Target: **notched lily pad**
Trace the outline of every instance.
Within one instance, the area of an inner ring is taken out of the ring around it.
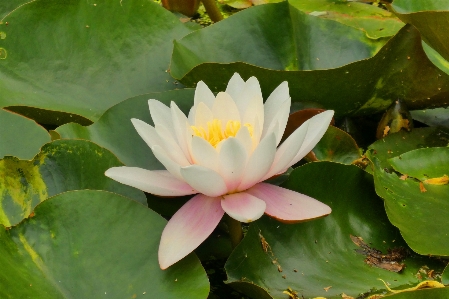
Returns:
[[[127,196],[145,205],[146,201],[145,195],[141,191],[118,183],[104,176],[104,172],[111,167],[123,165],[112,153],[91,142],[79,140],[58,140],[44,145],[41,151],[32,161],[26,161],[11,157],[6,157],[0,161],[0,223],[7,227],[14,226],[31,215],[34,208],[49,197],[69,190],[90,189],[106,190]]]

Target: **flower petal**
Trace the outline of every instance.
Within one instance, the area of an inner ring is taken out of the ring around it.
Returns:
[[[261,98],[263,99],[260,87],[258,80],[254,77],[250,77],[245,83],[243,90],[239,93],[238,97],[233,100],[235,100],[241,115],[244,115],[247,110],[249,109],[248,106],[251,100],[256,97],[257,98]],[[259,121],[263,121],[263,119],[259,119]],[[262,122],[261,125],[263,125]]]
[[[289,97],[288,99],[281,104],[280,107],[277,108],[277,112],[273,117],[269,126],[264,128],[264,133],[263,131],[262,137],[274,132],[276,136],[276,144],[277,146],[280,142],[284,133],[286,125],[287,124],[290,112],[291,100]]]
[[[334,112],[333,110],[328,110],[314,116],[308,120],[309,124],[307,134],[304,140],[300,149],[296,155],[291,162],[287,164],[284,170],[286,170],[291,166],[295,164],[311,151],[324,135],[328,128],[332,119]]]
[[[194,98],[194,105],[196,106],[201,102],[205,104],[209,109],[212,109],[214,101],[215,101],[215,97],[211,90],[209,88],[203,81],[199,81],[196,86]]]
[[[263,180],[267,179],[270,177],[279,173],[285,169],[286,165],[288,165],[295,156],[300,149],[306,136],[309,125],[309,121],[306,121],[287,138],[281,145],[277,150],[275,156],[272,166],[269,172],[264,176]]]
[[[260,182],[264,178],[266,174],[270,169],[272,165],[275,156],[276,150],[276,139],[274,133],[271,133],[270,135],[263,139],[254,151],[250,157],[247,164],[239,186],[237,190],[245,190],[251,187],[255,184]]]
[[[162,141],[162,144],[158,144],[165,150],[165,152],[173,161],[181,166],[186,166],[191,164],[187,158],[177,142],[169,132],[167,128],[157,125],[155,129],[158,135]]]
[[[197,127],[201,127],[207,130],[208,126],[208,124],[207,123],[213,120],[214,116],[211,110],[202,102],[200,102],[196,107],[196,109],[194,121],[192,124]]]
[[[267,135],[269,127],[276,123],[275,116],[277,115],[280,108],[284,102],[290,99],[288,83],[287,81],[284,81],[273,91],[266,101],[264,105],[264,112],[265,118],[263,130],[263,136]],[[287,108],[290,109],[290,107]]]
[[[238,221],[248,223],[254,221],[258,219],[263,215],[266,208],[266,203],[262,200],[250,194],[243,192],[235,193],[223,196],[224,200],[221,200],[221,205],[224,211],[230,216]]]
[[[221,200],[217,198],[212,198],[199,193],[181,207],[168,222],[162,233],[158,254],[159,258],[159,262],[161,269],[165,269],[182,259],[198,247],[213,231],[223,216],[224,212],[221,206]]]
[[[152,99],[151,98],[148,102],[150,112],[153,122],[155,126],[162,126],[168,129],[168,130],[173,137],[176,137],[175,132],[172,121],[171,116],[170,108],[165,105],[159,101]]]
[[[213,117],[221,121],[222,129],[225,129],[226,125],[228,121],[239,121],[240,123],[241,118],[238,110],[236,104],[233,99],[230,95],[224,92],[218,93],[212,108]]]
[[[239,140],[246,150],[248,157],[253,151],[253,142],[249,131],[247,127],[246,126],[242,126],[244,127],[241,127],[237,134],[235,138]]]
[[[245,111],[242,118],[242,124],[249,124],[253,126],[254,128],[255,124],[257,118],[260,126],[262,127],[264,120],[264,110],[263,99],[261,95],[259,96],[257,95],[252,98],[248,99],[248,103]]]
[[[239,186],[244,170],[246,166],[248,156],[245,148],[241,142],[237,138],[231,137],[222,142],[219,154],[220,164],[220,173],[224,180],[227,186],[227,190],[232,192]]]
[[[159,161],[165,167],[167,171],[171,173],[173,176],[182,181],[185,181],[183,177],[180,172],[181,166],[185,166],[178,163],[168,155],[166,150],[159,146],[153,146],[151,149],[154,155]]]
[[[325,216],[331,213],[331,208],[325,204],[320,202],[317,200],[306,195],[283,188],[273,185],[265,183],[260,183],[249,189],[246,192],[263,200],[266,204],[266,208],[265,212],[266,214],[283,222],[293,223],[311,220]]]
[[[212,197],[220,196],[227,193],[227,188],[224,180],[218,173],[211,169],[203,166],[197,165],[194,165],[181,168],[180,172],[185,181],[196,190],[199,192]]]
[[[245,86],[245,82],[238,73],[234,73],[227,85],[225,92],[228,94],[235,100],[238,98]]]
[[[217,172],[219,171],[219,158],[218,153],[214,147],[208,142],[204,139],[193,135],[192,142],[192,151],[194,162],[195,164],[213,169]]]
[[[187,136],[188,136],[187,132],[190,128],[188,125],[188,119],[175,103],[172,100],[171,105],[171,115],[172,119],[177,140],[180,147],[184,153],[185,156],[190,163],[193,163],[190,153],[188,145]]]
[[[132,118],[131,121],[134,127],[139,135],[147,144],[150,148],[155,145],[160,145],[160,146],[164,145],[162,140],[156,131],[155,128],[148,124],[138,119]]]
[[[152,171],[140,168],[123,166],[121,167],[115,167],[108,169],[105,173],[106,176],[116,181],[126,185],[131,186],[149,193],[161,196],[180,196],[194,194],[198,192],[185,182],[177,179],[171,175],[167,170],[160,170]]]

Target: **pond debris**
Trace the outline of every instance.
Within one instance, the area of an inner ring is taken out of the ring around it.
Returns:
[[[331,287],[332,289],[332,286],[330,286],[322,288],[327,292],[328,292]]]
[[[289,287],[287,289],[283,291],[283,293],[288,295],[289,297],[289,299],[300,299],[299,295],[298,297],[298,292],[295,291]]]
[[[419,283],[414,287],[409,288],[400,290],[393,290],[389,287],[385,281],[379,278],[378,280],[382,281],[389,292],[395,294],[404,292],[413,291],[420,289],[431,288],[444,288],[445,286],[441,283],[437,281],[432,280],[432,281],[429,280],[423,281]]]
[[[413,122],[412,117],[406,106],[404,100],[399,99],[394,102],[391,105],[386,111],[382,117],[378,125],[376,133],[376,138],[381,139],[389,134],[398,132],[402,130],[409,131],[413,128]]]
[[[427,190],[424,186],[423,182],[420,182],[419,184],[420,192],[422,193],[427,192]]]
[[[342,299],[356,299],[354,297],[346,295],[345,293],[342,293],[341,296]]]
[[[273,257],[274,255],[269,244],[268,243],[261,233],[261,230],[259,230],[259,236],[263,251],[266,253],[270,252]]]
[[[407,251],[402,247],[397,247],[386,250],[389,252],[387,254],[383,254],[382,251],[376,249],[371,247],[365,243],[361,237],[350,235],[350,237],[354,244],[361,248],[355,251],[366,256],[365,263],[369,265],[393,272],[401,272],[406,265],[400,262],[407,256]]]
[[[449,178],[446,174],[441,177],[427,179],[423,181],[423,183],[431,185],[445,185],[449,183]]]

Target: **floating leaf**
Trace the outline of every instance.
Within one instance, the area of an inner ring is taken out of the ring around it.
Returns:
[[[6,39],[0,39],[0,48],[7,50],[7,59],[0,59],[0,107],[19,105],[76,114],[94,121],[107,109],[117,103],[132,96],[149,92],[169,90],[178,87],[167,72],[173,40],[192,32],[171,13],[152,1],[142,0],[113,1],[101,0],[92,1],[78,0],[60,1],[56,0],[31,1],[17,9],[2,20],[0,31],[6,33]],[[53,114],[48,114],[47,124],[62,124]]]
[[[358,247],[352,242],[350,235],[361,237],[369,246],[386,254],[388,250],[406,246],[398,230],[391,225],[385,213],[381,199],[374,192],[372,176],[355,166],[326,162],[315,162],[299,167],[293,171],[284,187],[309,195],[331,206],[333,212],[325,218],[299,224],[283,224],[273,219],[265,217],[251,224],[247,234],[242,242],[231,255],[225,267],[228,275],[228,283],[254,298],[287,298],[285,293],[289,288],[298,294],[298,298],[311,298],[319,296],[330,298],[341,298],[342,293],[355,297],[362,293],[386,290],[379,277],[388,282],[393,289],[415,286],[420,280],[414,276],[422,266],[426,265],[434,269],[435,265],[429,258],[412,255],[404,259],[406,267],[399,273],[368,265],[366,261],[367,255],[357,253]],[[269,250],[263,245],[261,235],[269,246]],[[262,289],[266,291],[265,297],[259,295]],[[435,272],[442,271],[438,265]]]
[[[336,116],[377,113],[383,111],[399,98],[404,99],[410,109],[418,109],[448,105],[449,76],[436,67],[428,58],[422,47],[421,37],[418,31],[409,25],[404,27],[390,40],[382,39],[374,41],[366,37],[363,32],[331,20],[322,19],[302,13],[286,2],[274,4],[268,4],[250,8],[236,14],[212,26],[195,32],[175,42],[171,65],[171,75],[188,86],[194,86],[198,81],[202,80],[215,91],[224,90],[229,79],[237,71],[245,79],[254,76],[258,78],[266,98],[282,81],[288,81],[293,102],[302,102],[315,103],[318,107],[336,110]],[[214,51],[204,51],[204,44],[214,44]]]
[[[166,223],[162,217],[134,201],[116,194],[103,191],[84,190],[68,192],[52,197],[35,208],[35,216],[7,231],[0,229],[0,298],[31,298],[36,299],[61,298],[138,298],[197,299],[206,298],[209,291],[207,276],[197,258],[192,254],[165,271],[160,270],[157,259],[157,254],[161,233]]]
[[[296,8],[311,15],[318,12],[319,17],[333,20],[360,30],[366,33],[367,37],[374,39],[385,37],[389,37],[395,35],[400,28],[404,26],[404,23],[398,19],[395,15],[388,11],[377,7],[373,5],[368,5],[352,1],[316,0],[289,0],[289,3]]]
[[[0,145],[0,158],[7,156],[14,156],[20,159],[32,159],[40,150],[41,146],[50,141],[50,136],[46,130],[35,122],[22,116],[0,109],[0,136],[1,140]]]
[[[43,146],[41,152],[31,161],[26,161],[11,157],[6,157],[0,161],[0,223],[7,227],[15,225],[31,214],[35,206],[49,197],[69,190],[90,189],[106,190],[127,196],[145,205],[146,201],[145,195],[139,190],[118,183],[104,176],[104,172],[111,167],[122,165],[114,155],[108,151],[91,142],[80,140],[57,140]]]
[[[434,108],[436,109],[431,109],[419,110],[411,111],[412,118],[419,121],[430,126],[443,126],[449,128],[449,109],[447,108]]]

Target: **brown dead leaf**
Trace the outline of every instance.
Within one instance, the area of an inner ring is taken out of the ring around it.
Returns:
[[[326,287],[323,288],[327,293],[329,289],[333,287],[331,286]]]
[[[390,127],[389,126],[385,126],[384,129],[383,133],[383,137],[387,136],[389,131],[390,131]]]
[[[407,174],[402,174],[404,175],[401,175],[399,179],[404,180],[405,180],[409,177],[408,176]]]
[[[423,182],[420,182],[419,185],[420,190],[422,193],[427,192],[427,190],[424,186]]]

